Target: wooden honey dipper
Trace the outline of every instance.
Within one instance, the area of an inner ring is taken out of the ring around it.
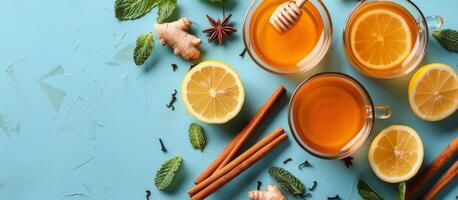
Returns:
[[[269,21],[277,31],[281,33],[291,28],[299,19],[302,13],[301,8],[307,1],[308,0],[296,0],[294,1],[289,1],[282,4],[277,8],[271,16],[269,20]]]

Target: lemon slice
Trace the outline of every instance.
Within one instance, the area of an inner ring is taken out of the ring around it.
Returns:
[[[409,127],[401,125],[392,125],[381,131],[373,141],[370,147],[368,156],[371,167],[376,175],[381,179],[387,182],[394,183],[405,181],[413,177],[418,171],[423,161],[424,151],[422,141],[421,139],[415,130]]]
[[[409,56],[412,48],[412,33],[406,21],[397,13],[389,10],[381,9],[376,9],[363,14],[357,18],[351,30],[351,39],[350,43],[352,51],[356,59],[367,68],[378,70],[383,70],[398,66]]]
[[[235,117],[241,111],[245,96],[245,92],[239,75],[227,64],[217,61],[204,61],[192,68],[185,76],[182,83],[182,99],[189,113],[201,122],[213,124],[220,124],[225,123]]]
[[[445,118],[454,113],[458,107],[458,78],[456,73],[453,68],[445,64],[436,63],[427,65],[421,68],[415,73],[410,82],[408,91],[409,97],[409,102],[414,113],[419,117],[425,120],[432,121],[437,121]]]

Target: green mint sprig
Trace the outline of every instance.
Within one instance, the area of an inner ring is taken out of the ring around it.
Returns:
[[[447,49],[451,51],[458,52],[458,31],[457,31],[450,29],[445,29],[441,30],[437,30],[433,31],[432,35]]]
[[[171,184],[177,172],[181,165],[182,159],[181,157],[176,156],[171,159],[165,162],[156,173],[155,182],[155,186],[160,190],[164,190],[168,188]]]
[[[172,16],[176,9],[177,5],[177,0],[115,0],[115,16],[120,20],[131,20],[139,18],[151,11],[154,7],[158,6],[158,10],[157,21],[160,23],[164,22],[167,19]]]
[[[295,197],[305,196],[305,187],[301,180],[288,171],[282,168],[278,167],[271,167],[268,171],[269,175],[278,182],[281,187],[282,188],[289,193]]]
[[[202,128],[196,123],[192,123],[191,125],[190,123],[189,130],[188,128],[190,142],[194,149],[197,149],[203,151],[204,147],[205,147],[206,141]]]
[[[362,180],[360,180],[357,185],[358,191],[362,199],[367,200],[383,200],[383,197],[369,185],[364,181]]]
[[[152,33],[151,32],[147,32],[147,33],[142,34],[137,38],[136,42],[136,46],[134,52],[134,58],[135,64],[139,66],[143,64],[147,60],[151,53],[154,48],[154,38]]]

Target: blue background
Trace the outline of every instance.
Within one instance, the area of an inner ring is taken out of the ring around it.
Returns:
[[[390,104],[393,108],[392,119],[377,121],[371,136],[364,146],[354,157],[354,166],[347,170],[342,161],[330,161],[317,159],[300,149],[291,137],[266,157],[214,194],[208,199],[246,199],[246,192],[256,187],[257,180],[262,180],[265,185],[275,182],[267,175],[267,169],[272,166],[281,166],[293,172],[309,187],[315,179],[319,183],[311,199],[321,199],[338,194],[344,199],[359,199],[356,187],[357,179],[364,179],[380,191],[387,199],[391,199],[397,186],[383,182],[374,175],[367,161],[368,146],[376,133],[391,124],[404,124],[415,128],[423,139],[425,150],[424,166],[431,162],[458,133],[458,113],[440,122],[423,122],[412,113],[407,98],[407,85],[412,74],[393,80],[375,80],[364,76],[351,67],[343,53],[341,33],[349,11],[357,2],[352,0],[324,0],[333,18],[334,32],[333,43],[326,57],[314,70],[299,78],[283,77],[271,74],[257,67],[247,55],[243,58],[237,55],[244,49],[241,34],[244,13],[250,1],[234,0],[226,5],[226,13],[233,13],[232,23],[240,30],[221,47],[204,43],[202,47],[204,59],[222,60],[235,68],[242,78],[246,91],[246,100],[241,113],[229,123],[222,125],[203,125],[208,143],[203,153],[192,149],[188,139],[187,129],[189,124],[196,121],[188,114],[180,100],[175,104],[176,110],[172,111],[165,107],[173,90],[180,88],[182,79],[191,64],[174,55],[168,47],[159,46],[157,39],[153,54],[143,67],[135,67],[132,57],[136,37],[143,32],[152,31],[157,9],[137,20],[120,22],[114,16],[114,0],[89,1],[85,0],[46,1],[32,0],[3,0],[0,15],[0,199],[61,199],[71,193],[82,193],[88,196],[73,196],[65,199],[145,199],[145,190],[152,190],[152,199],[188,199],[185,191],[193,185],[194,178],[204,169],[279,85],[284,85],[288,90],[288,98],[300,82],[307,77],[322,71],[339,71],[352,75],[366,86],[375,102]],[[179,16],[188,16],[195,22],[193,29],[199,38],[208,38],[200,31],[209,26],[204,14],[222,18],[222,9],[199,0],[179,0]],[[458,0],[414,0],[426,15],[440,14],[446,18],[446,27],[458,29],[457,13]],[[160,192],[154,186],[154,176],[160,165],[176,154],[185,160],[172,188],[169,192]],[[288,131],[286,97],[250,139],[249,145],[280,125]],[[437,62],[446,63],[458,69],[458,54],[446,51],[436,40],[431,38],[426,56],[421,64]],[[441,193],[440,199],[454,199],[458,192],[458,180]],[[313,167],[299,171],[297,165],[307,159]],[[161,153],[158,138],[162,138],[168,149],[168,153]],[[283,166],[282,161],[290,156],[294,160]],[[179,64],[178,71],[172,72],[171,63]]]

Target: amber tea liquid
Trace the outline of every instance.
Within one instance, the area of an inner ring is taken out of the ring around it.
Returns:
[[[298,89],[294,95],[290,109],[292,109],[292,118],[289,123],[293,123],[294,128],[300,140],[318,153],[327,154],[337,154],[347,149],[352,149],[352,145],[358,145],[361,138],[359,136],[365,126],[368,114],[367,115],[366,104],[362,91],[350,79],[340,76],[317,76],[307,81]]]

